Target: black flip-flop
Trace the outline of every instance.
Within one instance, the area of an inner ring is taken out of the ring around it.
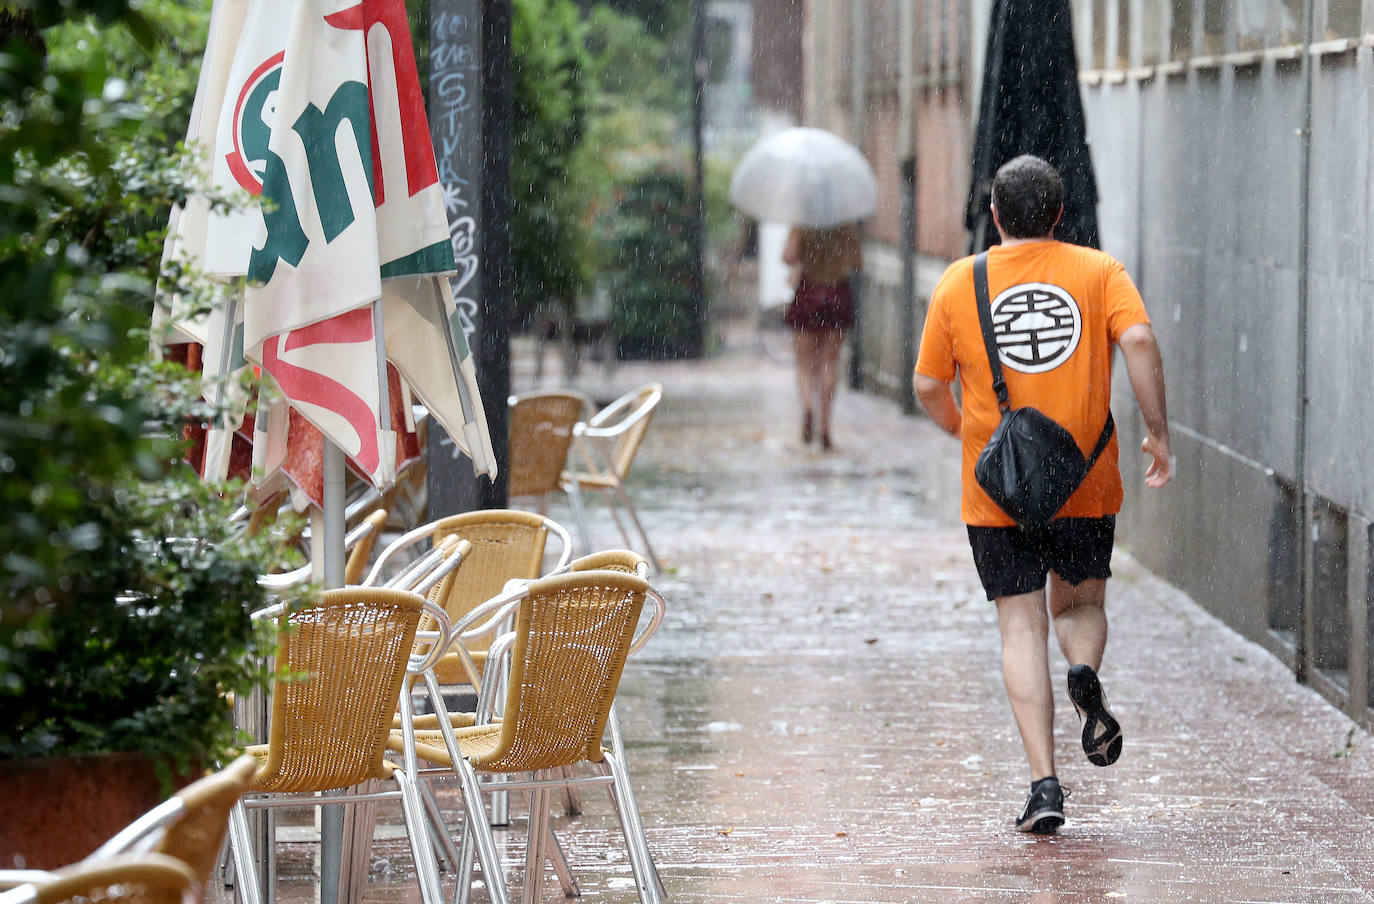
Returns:
[[[1069,696],[1083,723],[1082,736],[1082,747],[1089,761],[1098,766],[1107,766],[1116,762],[1122,751],[1123,738],[1120,724],[1107,709],[1104,696],[1098,677],[1092,668],[1085,664],[1076,664],[1069,669],[1067,679]]]

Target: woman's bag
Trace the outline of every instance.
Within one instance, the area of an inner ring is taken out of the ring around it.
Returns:
[[[1033,406],[1011,409],[993,328],[987,281],[987,251],[976,256],[974,263],[974,285],[979,318],[1002,419],[974,465],[977,484],[1025,531],[1045,527],[1086,477],[1115,432],[1110,410],[1102,432],[1090,456],[1086,460],[1069,431]]]

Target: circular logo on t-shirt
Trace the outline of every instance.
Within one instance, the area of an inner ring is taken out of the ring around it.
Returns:
[[[994,334],[1003,366],[1024,373],[1037,373],[1050,370],[1060,365],[1072,355],[1079,342],[1082,329],[1081,312],[1074,298],[1061,287],[1039,283],[1023,283],[1003,291],[991,303]]]

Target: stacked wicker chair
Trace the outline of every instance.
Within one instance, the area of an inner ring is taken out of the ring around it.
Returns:
[[[470,845],[474,842],[493,904],[508,900],[483,795],[522,790],[531,797],[523,901],[540,900],[546,860],[552,863],[568,895],[577,892],[549,823],[551,792],[570,785],[599,784],[608,787],[623,829],[639,896],[644,904],[663,901],[663,891],[646,844],[643,828],[619,750],[603,747],[604,733],[627,655],[641,647],[661,622],[664,602],[642,577],[622,569],[591,568],[540,579],[487,602],[453,624],[453,635],[466,640],[477,634],[498,632],[507,615],[515,614],[514,629],[491,646],[488,663],[510,657],[497,671],[508,676],[501,719],[493,721],[498,684],[488,673],[479,702],[476,725],[415,731],[411,742],[419,758],[453,769],[461,779],[466,812],[459,889],[470,886]],[[645,599],[654,601],[654,612],[647,625],[637,632]],[[403,731],[393,732],[392,749],[407,743]],[[631,563],[634,553],[611,557],[619,564]],[[569,773],[573,766],[591,770],[591,774]]]
[[[390,588],[356,587],[322,592],[316,602],[294,611],[268,611],[267,616],[278,618],[281,630],[277,659],[278,672],[286,678],[274,682],[269,742],[247,751],[262,760],[245,797],[233,809],[230,828],[231,844],[243,902],[261,904],[262,894],[254,864],[246,814],[247,808],[295,803],[306,806],[352,804],[400,798],[423,904],[440,904],[442,895],[422,803],[414,781],[414,755],[407,757],[405,769],[386,759],[386,744],[408,672],[432,667],[434,656],[420,664],[412,660],[420,619],[427,610],[446,630],[447,617],[417,593]],[[318,798],[315,794],[375,782],[394,783],[395,790]],[[402,707],[405,725],[409,723],[409,707]]]

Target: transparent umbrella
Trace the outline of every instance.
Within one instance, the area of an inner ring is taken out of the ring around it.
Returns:
[[[815,228],[826,228],[863,219],[874,212],[876,200],[876,179],[872,168],[859,149],[830,132],[811,127],[796,127],[782,130],[760,140],[745,153],[732,178],[729,197],[734,206],[757,219]]]

